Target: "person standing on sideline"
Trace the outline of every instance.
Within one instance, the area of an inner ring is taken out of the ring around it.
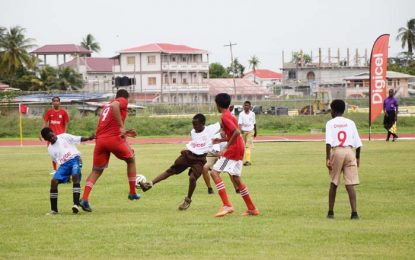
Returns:
[[[48,152],[52,159],[59,164],[59,167],[51,180],[50,195],[51,211],[47,215],[54,215],[58,214],[58,184],[68,182],[72,176],[73,188],[73,201],[72,212],[76,215],[79,211],[81,171],[81,164],[80,153],[75,144],[95,139],[95,134],[88,137],[75,136],[70,134],[63,133],[63,134],[56,135],[50,127],[46,127],[41,130],[41,135],[43,139],[48,141]]]
[[[358,168],[360,163],[360,154],[362,143],[355,124],[352,120],[342,117],[345,110],[345,101],[337,99],[330,103],[332,119],[326,123],[326,166],[329,170],[329,174],[331,180],[329,192],[329,208],[327,218],[334,219],[334,207],[337,189],[340,179],[341,171],[343,175],[347,192],[348,192],[351,209],[351,219],[358,219],[356,204],[356,195],[354,186],[359,184]],[[354,153],[353,148],[357,148]]]
[[[385,99],[383,104],[384,118],[384,128],[385,128],[387,132],[386,141],[389,141],[391,134],[393,137],[393,141],[395,141],[399,138],[396,132],[396,126],[398,111],[398,101],[394,96],[394,91],[393,89],[389,89],[389,96]]]
[[[254,216],[259,215],[259,211],[252,202],[247,186],[243,182],[241,177],[244,152],[244,146],[236,118],[232,116],[229,110],[229,106],[231,102],[231,97],[226,93],[221,93],[215,96],[215,102],[218,110],[221,114],[221,122],[222,128],[226,135],[226,138],[219,138],[213,139],[213,143],[227,142],[227,144],[219,154],[221,156],[218,161],[214,164],[211,174],[211,176],[217,188],[218,192],[223,204],[223,206],[215,216],[218,217],[222,217],[232,213],[234,210],[228,198],[224,183],[219,174],[222,172],[227,172],[238,186],[241,195],[248,209],[241,215],[248,216]]]
[[[249,101],[245,101],[243,105],[243,111],[239,114],[238,123],[240,129],[242,134],[245,146],[245,161],[243,165],[246,166],[250,166],[251,164],[251,149],[253,146],[253,138],[257,137],[256,118],[255,113],[251,111],[251,102]]]
[[[69,117],[67,111],[62,108],[61,107],[60,99],[57,95],[52,98],[52,108],[51,108],[44,114],[43,119],[42,129],[46,127],[48,127],[57,135],[68,132],[67,131],[69,122]],[[57,166],[56,162],[52,161],[52,164],[53,170],[50,174],[54,174],[57,168]],[[39,139],[42,140],[42,136],[40,136]],[[49,145],[49,142],[46,144]]]
[[[94,185],[103,172],[108,166],[110,155],[113,154],[118,158],[126,162],[127,166],[127,173],[129,185],[129,189],[128,200],[137,200],[141,197],[136,192],[136,167],[134,151],[130,147],[126,140],[126,137],[135,137],[137,134],[135,129],[125,130],[124,123],[128,113],[128,103],[129,93],[124,88],[117,91],[115,100],[103,107],[96,130],[96,143],[93,155],[93,167],[91,172],[86,181],[83,196],[80,205],[84,211],[91,212],[92,210],[89,204],[89,195]]]

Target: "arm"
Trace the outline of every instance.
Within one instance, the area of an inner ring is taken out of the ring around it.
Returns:
[[[257,135],[257,131],[256,124],[254,124],[254,139]]]
[[[330,159],[331,146],[330,144],[326,144],[326,167],[330,170],[332,169]]]
[[[227,147],[233,143],[240,134],[241,133],[239,129],[237,127],[233,132],[231,138],[229,138],[228,142],[224,149],[221,151],[220,151],[219,155],[223,156],[222,155],[227,151]]]
[[[95,134],[90,135],[92,136],[86,137],[81,137],[81,142],[83,142],[93,140],[96,138]]]
[[[361,166],[360,165],[360,155],[361,147],[358,147],[356,150],[356,155],[357,167]]]
[[[69,116],[65,110],[65,120],[64,118],[65,122],[65,127],[64,132],[67,133],[69,122]]]
[[[120,107],[120,103],[117,101],[115,101],[111,103],[112,110],[112,114],[114,117],[116,121],[120,127],[121,136],[124,136],[126,131],[125,131],[123,123],[121,117]]]

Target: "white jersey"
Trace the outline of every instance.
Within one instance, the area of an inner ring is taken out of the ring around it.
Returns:
[[[228,142],[222,142],[217,144],[213,144],[211,141],[211,146],[209,150],[209,152],[215,154],[220,151],[223,150],[227,143]],[[221,134],[219,133],[217,133],[212,137],[213,139],[218,138],[222,138]]]
[[[345,146],[351,146],[355,148],[361,147],[362,143],[360,138],[355,124],[352,120],[342,117],[338,116],[328,121],[326,125],[326,144],[332,145],[330,147]]]
[[[256,117],[254,112],[250,111],[249,111],[248,115],[245,111],[243,111],[239,114],[238,123],[239,127],[240,125],[241,131],[252,131],[254,128],[255,123],[256,125]]]
[[[75,146],[75,144],[79,144],[81,141],[81,136],[75,136],[70,134],[64,133],[63,134],[57,135],[57,139],[55,143],[53,144],[49,144],[48,148],[48,152],[49,154],[55,162],[59,163],[60,165],[72,159],[81,154]]]
[[[204,130],[199,133],[198,133],[193,129],[192,128],[191,135],[191,141],[186,145],[187,149],[193,153],[198,155],[202,155],[207,153],[211,150],[212,146],[212,139],[216,133],[220,130],[220,126],[219,122],[208,126],[205,126]]]

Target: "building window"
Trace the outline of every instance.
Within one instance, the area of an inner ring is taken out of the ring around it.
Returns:
[[[182,57],[182,62],[187,62],[187,58],[186,57]]]
[[[176,57],[174,56],[172,56],[171,59],[172,62],[176,62]]]
[[[156,77],[148,77],[148,85],[153,86],[151,85],[156,85]]]
[[[183,78],[182,81],[183,84],[187,84],[187,78]]]
[[[172,83],[175,84],[176,84],[176,78],[172,78]]]
[[[291,79],[296,79],[297,78],[296,73],[296,71],[294,70],[290,70],[288,73],[288,78]]]
[[[388,86],[392,86],[392,79],[388,79]]]
[[[135,57],[133,56],[128,56],[127,59],[127,64],[130,65],[134,65],[135,63]]]
[[[306,75],[308,81],[314,81],[315,79],[315,73],[312,71],[311,71],[307,73],[307,77]]]
[[[397,79],[397,86],[400,86],[400,79]]]
[[[156,64],[156,56],[152,55],[153,56],[147,56],[147,60],[148,64]]]

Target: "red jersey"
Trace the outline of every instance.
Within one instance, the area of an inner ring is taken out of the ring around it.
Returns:
[[[128,109],[127,108],[128,104],[128,100],[122,97],[114,99],[111,103],[105,105],[102,109],[98,124],[96,131],[96,139],[101,138],[117,136],[121,134],[120,130],[120,126],[113,115],[113,110],[110,104],[115,101],[118,101],[120,105],[121,120],[124,122],[127,116]]]
[[[232,144],[229,145],[227,150],[224,155],[224,157],[225,157],[232,160],[243,160],[244,154],[244,149],[245,151],[243,139],[241,135],[238,135]],[[225,133],[228,138],[231,138],[232,134],[234,130],[238,129],[238,124],[236,119],[231,113],[229,110],[224,110],[226,111],[223,111],[221,116],[222,126]]]
[[[44,121],[48,122],[48,127],[57,135],[64,133],[65,133],[65,128],[69,121],[69,117],[67,113],[64,109],[54,110],[56,109],[50,108],[44,115]]]

